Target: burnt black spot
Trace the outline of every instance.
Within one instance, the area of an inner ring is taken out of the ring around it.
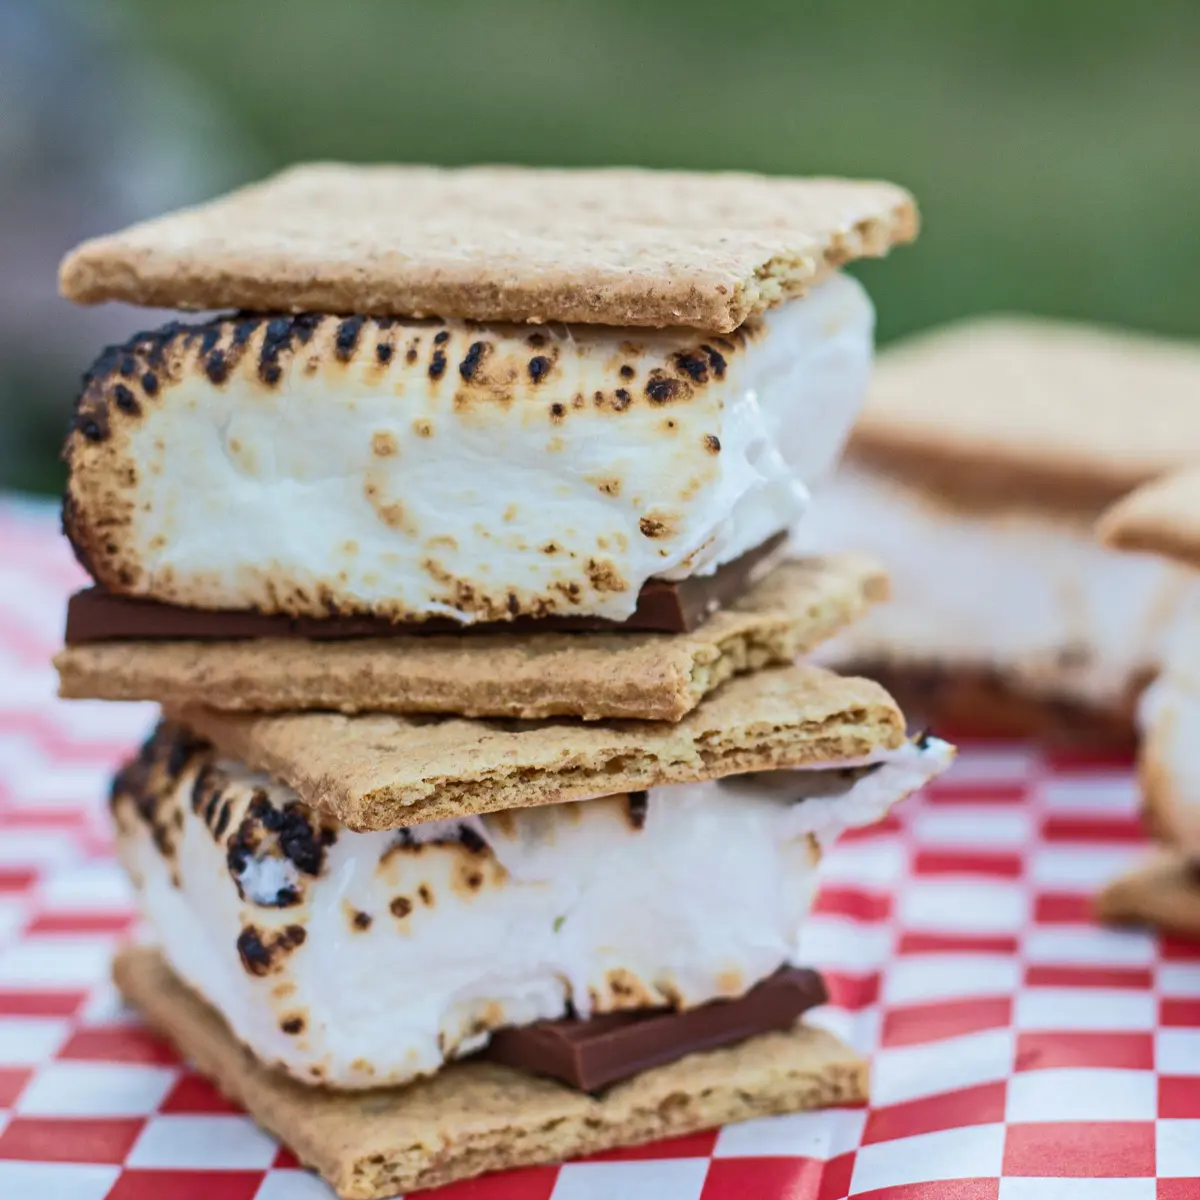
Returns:
[[[647,396],[653,403],[666,403],[673,399],[679,392],[680,386],[678,381],[660,374],[651,378],[644,389]]]
[[[628,364],[624,364],[620,368],[619,372],[622,378],[627,379],[625,380],[631,379],[635,376],[636,372],[634,367]]]
[[[408,364],[412,364],[417,361],[418,355],[416,348],[411,346],[406,350],[405,359]]]
[[[469,381],[473,379],[484,356],[489,348],[488,342],[476,341],[470,345],[466,354],[459,365],[459,373],[464,380]]]
[[[190,802],[193,812],[199,814],[213,785],[217,783],[215,766],[210,762],[204,764],[194,779],[191,791]],[[179,770],[171,772],[172,777],[177,777],[182,770],[182,765]]]
[[[135,359],[131,355],[126,355],[121,358],[119,368],[119,372],[123,377],[128,378],[132,377],[137,371],[137,364]]]
[[[551,418],[556,422],[561,421],[565,415],[566,410],[564,405],[559,402],[555,402],[550,407]]]
[[[718,351],[708,344],[702,344],[701,349],[708,355],[709,363],[715,376],[718,380],[723,379],[727,363],[725,357]]]
[[[246,971],[257,976],[265,976],[271,967],[271,956],[258,931],[254,926],[246,926],[239,934],[236,944],[239,956]]]
[[[412,903],[406,896],[397,896],[391,902],[389,906],[390,910],[395,917],[402,919],[410,915],[413,907]]]
[[[468,852],[475,854],[487,851],[487,842],[471,827],[464,824],[459,827],[458,838],[461,843]]]
[[[256,316],[245,316],[237,320],[233,326],[232,347],[239,349],[245,346],[261,323],[261,318]]]
[[[379,343],[376,347],[376,355],[377,361],[381,364],[386,364],[393,358],[394,348],[390,343]]]
[[[707,434],[703,436],[706,450],[710,453],[717,454],[721,452],[721,443],[718,437],[713,434]]]
[[[685,372],[694,382],[707,382],[709,365],[707,359],[696,353],[679,352],[674,356],[675,362],[680,371]]]
[[[295,328],[295,321],[285,317],[275,317],[268,321],[259,355],[258,375],[263,382],[269,385],[276,383],[281,378],[282,370],[279,364],[279,357],[281,353],[291,348],[291,342]]]
[[[141,385],[145,393],[149,396],[153,396],[157,394],[159,389],[159,382],[157,376],[151,371],[145,371],[141,377]]]
[[[207,749],[209,744],[198,738],[185,737],[183,733],[176,733],[167,756],[167,774],[173,779],[179,779],[194,756]],[[197,777],[197,782],[209,773],[205,768]]]
[[[539,349],[545,346],[546,342],[546,336],[540,332],[534,332],[527,337],[526,342],[531,348]]]
[[[206,803],[204,807],[203,817],[206,827],[212,830],[214,826],[219,803],[221,802],[221,795],[220,790],[214,789],[209,795]]]
[[[187,327],[178,321],[171,321],[156,333],[146,334],[146,361],[148,366],[154,369],[162,367],[165,362],[166,351],[175,339],[187,332]]]
[[[365,316],[355,315],[343,319],[338,327],[335,340],[335,350],[337,358],[342,361],[347,361],[353,356],[361,330],[365,322]]]
[[[205,361],[205,371],[207,376],[212,383],[218,385],[222,384],[226,381],[228,374],[228,364],[224,352],[220,350],[214,350]]]
[[[426,884],[422,883],[418,888],[418,894],[423,904],[427,907],[431,906],[433,902],[432,892]]]
[[[137,415],[140,411],[140,406],[133,392],[123,384],[117,384],[113,389],[112,395],[115,403],[120,410],[131,415]]]
[[[551,362],[547,357],[539,355],[531,358],[528,364],[528,372],[531,379],[534,384],[539,384],[551,368]]]
[[[434,380],[438,380],[444,375],[447,363],[446,357],[444,353],[441,349],[436,349],[433,354],[428,370],[429,377]]]
[[[199,351],[201,357],[208,355],[217,345],[220,339],[222,331],[219,322],[212,322],[205,326],[197,327],[188,330],[189,334],[201,333]]]
[[[278,832],[282,826],[283,820],[283,814],[271,804],[266,789],[259,788],[253,794],[248,810],[249,815],[266,829],[271,832]]]
[[[334,835],[332,830],[318,832],[314,830],[308,815],[297,806],[289,805],[284,814],[284,823],[279,835],[281,849],[285,855],[300,871],[314,877],[320,874],[324,863],[325,847]]]
[[[365,930],[369,929],[373,921],[372,916],[365,912],[359,911],[354,914],[352,921],[353,926],[359,930]]]
[[[919,732],[912,740],[918,750],[923,751],[928,750],[932,741],[934,736],[931,729],[927,727]]]
[[[631,826],[636,830],[640,830],[644,827],[648,810],[648,792],[644,790],[629,793],[627,799],[628,816]]]
[[[225,800],[221,805],[216,823],[212,828],[213,836],[219,841],[224,835],[228,827],[231,816],[231,807],[229,801]]]
[[[385,331],[392,329],[395,325],[397,320],[394,316],[375,316],[373,319],[375,324],[378,329]]]
[[[617,411],[623,411],[629,407],[632,402],[631,394],[625,388],[618,388],[614,393],[614,398],[613,408]]]
[[[306,941],[306,930],[300,925],[289,925],[273,934],[263,934],[254,925],[247,925],[239,934],[236,944],[243,966],[249,973],[260,977],[269,973],[274,965],[294,949]]]
[[[100,442],[106,439],[109,432],[107,414],[102,410],[95,410],[91,412],[81,412],[76,419],[76,427],[85,439],[94,442]]]
[[[314,331],[320,324],[323,319],[322,315],[318,313],[304,313],[296,316],[291,320],[292,328],[301,344],[307,344],[310,340]]]
[[[227,868],[240,887],[240,876],[245,870],[252,853],[252,848],[247,846],[240,838],[244,826],[231,838],[227,848],[226,859]]]
[[[450,335],[448,331],[444,330],[441,330],[434,335],[433,339],[434,345],[442,345],[449,340]]]
[[[299,1016],[293,1016],[280,1021],[280,1027],[281,1031],[290,1035],[297,1035],[303,1032],[305,1028],[305,1021],[303,1017]]]
[[[264,348],[271,344],[276,346],[290,342],[294,321],[286,317],[276,317],[268,320],[264,342]]]

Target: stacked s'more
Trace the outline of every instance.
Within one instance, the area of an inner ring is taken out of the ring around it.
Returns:
[[[811,518],[797,530],[797,542],[810,548],[853,547],[878,556],[893,578],[893,595],[829,648],[821,661],[878,678],[915,711],[935,721],[986,732],[1132,743],[1137,696],[1159,668],[1166,638],[1188,584],[1185,571],[1156,555],[1118,552],[1097,542],[1092,529],[1100,513],[1130,490],[1189,463],[1200,445],[1200,350],[1183,342],[1047,320],[993,317],[968,320],[903,343],[883,353],[843,468],[817,497]]]
[[[1108,886],[1099,896],[1099,915],[1115,922],[1149,923],[1193,938],[1200,937],[1200,467],[1191,467],[1146,485],[1113,506],[1099,522],[1100,539],[1115,550],[1156,554],[1188,571],[1191,584],[1171,631],[1159,676],[1143,695],[1138,713],[1141,736],[1139,771],[1145,822],[1161,848],[1154,858]],[[1200,446],[1193,444],[1200,462]]]
[[[69,440],[64,529],[95,584],[72,598],[59,670],[65,696],[159,701],[164,720],[112,786],[118,843],[154,941],[121,955],[115,974],[125,996],[345,1197],[373,1197],[765,1114],[861,1099],[866,1065],[831,1035],[798,1019],[825,996],[800,947],[822,849],[844,828],[869,823],[948,764],[952,748],[930,736],[911,738],[888,692],[796,661],[886,594],[884,573],[856,555],[789,558],[784,533],[806,514],[810,486],[833,468],[870,372],[873,309],[861,286],[837,268],[916,236],[912,197],[890,184],[614,171],[574,171],[312,166],[80,247],[63,263],[62,291],[82,303],[111,300],[231,314],[162,326],[105,352],[87,375]]]

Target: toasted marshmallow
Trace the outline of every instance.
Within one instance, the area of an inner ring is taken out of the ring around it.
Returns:
[[[1188,599],[1173,626],[1165,649],[1161,674],[1142,696],[1137,719],[1142,733],[1141,766],[1142,781],[1154,828],[1164,839],[1200,863],[1200,584],[1193,583]]]
[[[833,276],[801,300],[791,301],[726,336],[579,326],[524,327],[336,317],[224,318],[192,329],[172,325],[105,353],[89,375],[67,450],[70,472],[64,524],[85,566],[112,591],[201,608],[247,608],[300,615],[371,614],[407,620],[438,616],[469,622],[557,614],[626,619],[647,579],[709,573],[789,527],[805,510],[808,486],[834,464],[857,412],[872,359],[873,309],[862,288],[848,276]]]
[[[934,505],[913,489],[856,466],[846,468],[821,492],[810,519],[800,526],[796,539],[805,550],[857,549],[879,556],[892,578],[892,597],[817,654],[825,663],[987,669],[1033,697],[1072,701],[1103,708],[1123,706],[1160,664],[1164,641],[1187,584],[1186,572],[1152,556],[1116,553],[1096,543],[1089,523],[1030,511],[984,513]]]
[[[684,1008],[743,992],[796,956],[800,930],[812,903],[820,850],[845,828],[875,821],[896,801],[948,766],[953,750],[933,738],[888,752],[875,762],[752,776],[424,824],[387,832],[355,833],[305,807],[290,789],[226,760],[175,727],[163,726],[113,786],[120,852],[137,888],[140,906],[174,971],[217,1009],[255,1056],[303,1080],[349,1089],[402,1083],[482,1047],[495,1028],[564,1016],[668,1005]]]

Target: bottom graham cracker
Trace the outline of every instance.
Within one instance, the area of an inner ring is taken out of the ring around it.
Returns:
[[[1185,936],[1200,938],[1200,870],[1181,854],[1165,850],[1148,862],[1108,884],[1097,897],[1097,913],[1101,920],[1117,924],[1142,924]]]
[[[289,1145],[301,1161],[316,1170],[344,1200],[375,1200],[499,1170],[535,1165],[688,1133],[754,1117],[866,1101],[868,1064],[830,1033],[798,1022],[791,1031],[764,1034],[732,1047],[695,1054],[651,1070],[594,1096],[493,1064],[469,1061],[448,1067],[435,1076],[401,1088],[341,1093],[301,1084],[259,1063],[234,1037],[219,1015],[178,979],[155,949],[129,948],[119,952],[113,976],[124,997],[230,1098],[243,1106],[260,1125]]]

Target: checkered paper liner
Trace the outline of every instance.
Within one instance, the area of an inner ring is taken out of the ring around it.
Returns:
[[[1047,756],[1023,744],[968,745],[953,770],[882,825],[847,838],[825,863],[823,890],[807,935],[807,957],[825,970],[833,1001],[813,1016],[872,1057],[871,1106],[771,1118],[576,1162],[501,1174],[425,1194],[445,1200],[841,1200],[849,1196],[897,1200],[1200,1200],[1200,945],[1099,928],[1089,914],[1091,892],[1144,851],[1128,762]],[[104,802],[108,772],[154,719],[150,706],[57,702],[49,659],[60,638],[64,598],[82,580],[46,508],[0,502],[0,1197],[55,1200],[314,1200],[332,1193],[122,1008],[108,978],[109,957],[133,924],[129,887],[112,859]]]

